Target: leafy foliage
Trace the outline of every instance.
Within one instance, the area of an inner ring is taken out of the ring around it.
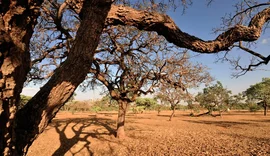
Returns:
[[[31,96],[21,95],[20,98],[19,109],[23,107],[32,97]]]
[[[255,103],[249,103],[248,106],[250,112],[258,112],[256,111],[260,110],[260,106]]]
[[[245,101],[245,96],[242,94],[241,93],[234,95],[230,96],[229,101],[229,109],[238,109],[236,110],[247,109],[248,107],[248,106]]]
[[[211,115],[212,111],[219,110],[220,112],[228,108],[229,100],[229,96],[231,93],[231,91],[224,88],[221,82],[219,81],[217,81],[217,83],[213,85],[203,89],[203,92],[198,93],[198,94],[195,98],[196,101],[200,103],[200,105],[207,109]]]
[[[143,106],[145,110],[146,109],[151,110],[155,109],[155,108],[157,105],[157,100],[152,98],[137,98],[136,101],[136,106]]]
[[[264,78],[263,77],[262,82],[256,83],[255,85],[251,85],[246,91],[245,93],[248,99],[250,100],[254,100],[263,107],[264,107],[265,111],[264,113],[266,116],[267,108],[268,106],[269,108],[270,100],[270,78]]]

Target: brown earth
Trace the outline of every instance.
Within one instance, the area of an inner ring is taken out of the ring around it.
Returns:
[[[177,111],[173,121],[168,121],[170,112],[162,112],[158,117],[156,112],[147,112],[144,114],[128,114],[125,128],[127,137],[123,140],[119,140],[113,136],[116,125],[115,121],[117,116],[116,112],[112,113],[106,112],[97,115],[88,113],[76,113],[73,115],[70,113],[60,112],[50,125],[38,138],[29,149],[28,156],[58,156],[65,155],[69,156],[74,155],[83,156],[94,155],[101,156],[110,155],[143,156],[148,155],[159,156],[168,155],[169,156],[182,155],[270,155],[270,116],[264,117],[262,112],[253,113],[245,112],[232,112],[226,113],[221,117],[212,117],[208,116],[198,117],[188,117],[189,111]]]

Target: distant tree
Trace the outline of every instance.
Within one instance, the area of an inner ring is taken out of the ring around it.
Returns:
[[[256,103],[260,105],[264,108],[264,113],[265,117],[267,114],[267,110],[270,105],[270,78],[264,78],[263,77],[262,82],[256,83],[255,85],[251,85],[245,92],[246,95],[248,99],[252,100],[256,100]]]
[[[161,83],[159,87],[158,91],[156,95],[157,98],[166,103],[169,103],[171,106],[172,113],[169,119],[169,121],[171,121],[173,116],[174,116],[176,107],[180,104],[181,101],[187,101],[192,99],[192,95],[187,92],[188,89],[195,88],[199,86],[204,83],[208,83],[212,81],[212,78],[208,72],[206,67],[201,65],[202,64],[196,64],[192,63],[189,59],[189,54],[185,53],[181,61],[177,61],[175,58],[171,58],[165,68],[166,73],[169,73],[170,79],[181,84],[181,87],[176,86],[170,83],[164,82]]]
[[[208,114],[212,116],[213,116],[212,112],[215,110],[217,110],[219,111],[219,115],[221,115],[224,110],[228,107],[230,94],[231,94],[231,91],[224,88],[221,82],[219,81],[217,81],[217,83],[211,86],[207,87],[203,89],[203,92],[199,92],[195,98],[196,101],[200,103],[200,105],[207,109],[209,111],[207,112],[198,116]]]
[[[118,110],[118,104],[116,100],[112,99],[110,95],[108,94],[106,94],[106,95],[101,98],[101,99],[94,101],[93,105],[91,106],[92,110],[105,111],[113,111]]]
[[[197,114],[198,112],[199,114],[200,110],[201,107],[199,103],[194,101],[194,99],[191,99],[187,100],[187,105],[188,103],[187,108],[191,110],[190,116],[194,116],[195,111]]]
[[[243,109],[247,108],[247,105],[245,101],[245,97],[242,93],[238,93],[238,94],[233,95],[229,97],[229,109]]]
[[[20,109],[21,108],[32,98],[31,96],[21,95],[20,98],[20,103],[18,108]]]
[[[116,100],[112,99],[113,98],[109,95],[111,94],[107,94],[104,96],[99,100],[96,102],[99,102],[101,107],[105,105],[105,106],[110,107],[116,107],[118,105]]]
[[[60,110],[67,111],[71,111],[73,114],[78,111],[79,112],[88,111],[90,110],[90,106],[89,102],[85,101],[72,101],[68,103]]]
[[[145,110],[148,109],[152,109],[156,107],[157,105],[157,100],[153,98],[137,98],[135,102],[136,102],[136,106],[143,106]]]
[[[175,115],[175,110],[177,105],[180,104],[181,101],[184,101],[188,99],[188,94],[181,88],[177,88],[169,87],[164,84],[159,88],[159,91],[157,97],[163,101],[165,101],[169,103],[171,107],[172,112],[170,116],[169,121],[171,121],[173,116]]]

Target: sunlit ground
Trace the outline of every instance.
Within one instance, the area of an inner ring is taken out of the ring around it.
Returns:
[[[173,121],[168,121],[170,112],[166,111],[157,116],[157,112],[146,112],[143,114],[127,114],[126,131],[127,138],[123,140],[119,140],[114,137],[115,121],[117,116],[116,112],[104,112],[104,114],[76,113],[73,115],[68,112],[60,112],[43,134],[42,133],[29,149],[28,156],[48,156],[53,155],[57,156],[66,155],[103,155],[126,155],[130,156],[147,155],[230,155],[270,155],[270,116],[264,117],[262,112],[251,113],[246,111],[238,112],[233,111],[226,113],[221,117],[212,117],[208,116],[198,117],[193,117],[187,116],[191,111],[177,111]]]

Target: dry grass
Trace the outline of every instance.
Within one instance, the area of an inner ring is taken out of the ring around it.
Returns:
[[[215,155],[270,155],[270,117],[264,117],[261,112],[254,113],[242,112],[234,112],[226,113],[221,117],[189,117],[188,112],[177,112],[175,118],[170,122],[168,121],[170,112],[162,112],[158,117],[156,112],[136,115],[130,114],[127,115],[126,130],[127,138],[123,140],[119,140],[114,137],[115,121],[117,113],[106,113],[106,115],[100,115],[96,116],[92,114],[82,113],[73,115],[69,113],[59,113],[50,126],[39,137],[33,144],[29,150],[28,156],[48,156],[53,155],[57,156],[66,155],[77,155],[79,156],[98,155],[102,156],[107,155],[126,155],[130,156],[147,155]]]

